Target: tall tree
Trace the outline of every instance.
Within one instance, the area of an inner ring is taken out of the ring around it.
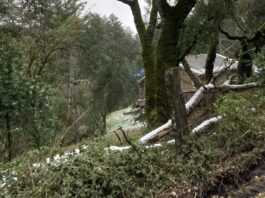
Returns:
[[[146,26],[143,20],[138,0],[118,0],[130,6],[134,18],[135,24],[142,46],[142,57],[144,62],[145,72],[145,86],[146,94],[145,92],[146,102],[147,122],[149,127],[153,127],[165,122],[170,118],[170,109],[166,95],[166,88],[164,75],[167,69],[177,66],[180,61],[177,56],[178,51],[177,46],[179,40],[179,36],[184,24],[185,20],[196,3],[196,0],[180,0],[173,4],[169,4],[169,2],[165,0],[155,0],[151,1],[151,8],[148,25]],[[158,40],[157,45],[154,45],[154,39],[156,27],[158,23],[161,29]],[[179,105],[185,106],[184,102]],[[158,16],[160,16],[161,20],[158,20]],[[179,94],[182,90],[178,90]],[[183,114],[184,118],[187,115]]]

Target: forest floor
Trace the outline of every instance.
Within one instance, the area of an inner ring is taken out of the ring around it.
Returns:
[[[215,198],[265,198],[265,153],[263,152],[260,157],[255,159],[253,158],[247,162],[242,164],[238,160],[240,159],[232,159],[225,162],[216,166],[216,170],[208,172],[208,180],[202,182],[201,186],[199,187],[190,186],[178,187],[172,189],[168,192],[157,197],[160,198],[172,198],[176,197],[181,198],[192,198],[196,197]]]
[[[128,131],[124,130],[124,134],[121,130],[108,133],[103,137],[93,139],[88,137],[77,144],[67,147],[43,148],[26,153],[10,163],[0,163],[0,197],[85,197],[129,197],[135,198],[144,197],[171,198],[175,197],[184,198],[197,197],[201,198],[226,197],[244,198],[253,197],[264,198],[265,186],[265,99],[264,92],[253,92],[233,94],[216,103],[217,110],[211,112],[212,115],[225,115],[220,123],[206,131],[188,135],[181,146],[182,154],[177,154],[175,144],[167,144],[162,139],[160,147],[150,147],[139,143],[139,138],[146,134],[145,129]],[[128,146],[128,139],[135,146],[121,152],[108,149],[112,146]],[[120,111],[114,116],[119,117]]]

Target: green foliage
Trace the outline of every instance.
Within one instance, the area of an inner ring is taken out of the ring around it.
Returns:
[[[84,137],[89,137],[100,134],[104,129],[104,116],[110,112],[131,103],[135,92],[135,81],[134,76],[136,65],[141,66],[141,61],[137,55],[139,48],[139,42],[131,33],[123,28],[119,20],[113,16],[105,18],[92,14],[81,17],[79,13],[83,10],[84,3],[78,0],[69,0],[65,1],[57,0],[37,1],[0,1],[0,34],[1,38],[0,73],[0,81],[1,105],[0,142],[1,150],[8,150],[4,143],[8,133],[5,116],[10,113],[12,141],[18,144],[12,143],[12,151],[15,156],[33,147],[39,148],[40,146],[52,144],[56,136],[66,132],[64,142],[71,144],[73,137],[77,137],[75,141]],[[79,122],[70,127],[77,120]],[[60,126],[65,122],[65,127]]]
[[[225,96],[217,106],[217,111],[219,115],[222,115],[222,120],[219,126],[219,131],[217,137],[219,141],[219,145],[222,146],[225,151],[231,155],[242,152],[247,152],[252,150],[253,148],[258,147],[263,145],[265,135],[263,118],[265,103],[265,98],[262,94],[262,92],[253,92],[251,95],[247,93],[241,95],[237,94],[230,96]]]
[[[140,145],[137,146],[139,153],[136,153],[133,149],[121,152],[108,152],[104,148],[110,146],[100,139],[87,142],[87,147],[80,146],[80,150],[81,154],[67,160],[57,165],[47,165],[41,170],[32,168],[32,163],[38,161],[45,161],[44,158],[53,155],[48,155],[48,150],[35,151],[18,159],[11,164],[4,164],[0,165],[0,170],[8,170],[10,176],[8,191],[12,197],[65,197],[147,197],[160,195],[166,192],[171,188],[185,186],[187,183],[191,185],[199,186],[209,179],[209,175],[218,165],[234,157],[240,157],[240,163],[244,164],[251,156],[255,161],[255,155],[260,151],[264,151],[265,134],[263,121],[264,117],[265,98],[262,89],[241,94],[230,94],[216,103],[216,112],[223,116],[221,123],[211,131],[206,134],[192,134],[186,137],[185,143],[182,147],[182,154],[177,156],[174,145],[165,145],[162,147],[147,149]],[[62,157],[64,152],[70,152],[69,149],[56,150]],[[12,170],[16,170],[16,175],[12,175]],[[17,181],[12,179],[17,176]],[[52,152],[54,156],[57,152]]]
[[[10,118],[10,132],[12,136],[12,142],[21,141],[27,141],[27,137],[33,140],[33,146],[39,148],[40,146],[49,144],[52,139],[55,135],[55,131],[57,123],[57,117],[52,113],[54,109],[53,98],[53,94],[50,87],[45,84],[41,79],[35,78],[29,78],[23,71],[19,61],[20,55],[18,51],[12,45],[12,40],[7,37],[1,40],[0,55],[0,96],[1,94],[0,103],[0,131],[5,131],[5,133],[0,133],[3,143],[6,138],[7,133],[6,129],[5,116],[8,114]],[[17,150],[18,154],[25,149],[12,144],[12,151]]]
[[[254,65],[258,67],[258,68],[261,72],[262,73],[264,72],[265,66],[265,48],[262,48],[260,53],[256,54],[256,56],[254,58]]]
[[[175,168],[169,163],[169,159],[175,159],[173,152],[159,150],[150,152],[143,150],[142,154],[143,158],[141,158],[132,151],[121,153],[109,153],[103,150],[106,145],[101,145],[97,142],[95,143],[91,143],[86,151],[83,151],[81,156],[77,156],[65,163],[56,167],[48,166],[38,173],[34,171],[34,174],[29,178],[23,176],[29,171],[25,166],[18,170],[18,178],[23,180],[23,184],[19,185],[17,189],[13,189],[12,196],[42,197],[46,195],[54,197],[58,197],[67,195],[69,197],[116,197],[129,196],[132,192],[136,192],[130,197],[140,197],[152,194],[156,191],[162,192],[166,190],[167,184],[174,184],[174,178],[162,169],[166,166],[170,170]],[[154,163],[157,159],[156,155],[162,152],[169,154],[164,158],[154,165]],[[23,192],[19,190],[23,188]],[[136,185],[131,185],[135,182]],[[34,182],[34,188],[32,185]]]
[[[135,75],[137,68],[141,67],[142,65],[139,53],[139,41],[128,31],[123,29],[121,22],[113,15],[108,18],[102,18],[95,14],[89,14],[85,17],[86,21],[86,33],[83,44],[84,46],[80,59],[81,59],[80,74],[79,73],[80,78],[88,77],[91,81],[93,85],[92,93],[93,97],[93,103],[96,107],[95,112],[99,114],[102,118],[102,125],[104,125],[105,118],[108,113],[129,105],[134,100],[136,91],[136,82]]]

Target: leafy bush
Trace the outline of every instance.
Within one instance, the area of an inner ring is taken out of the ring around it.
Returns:
[[[18,50],[16,50],[9,38],[2,38],[0,41],[0,117],[0,137],[3,142],[7,139],[8,145],[3,145],[3,151],[1,148],[0,152],[5,153],[0,158],[2,161],[6,154],[10,159],[28,148],[40,148],[41,146],[49,144],[52,139],[54,138],[57,127],[58,120],[54,113],[55,104],[52,90],[40,77],[29,77],[23,69],[22,65],[19,61],[20,54]],[[16,141],[16,145],[12,143]]]
[[[141,145],[137,145],[138,153],[132,149],[127,151],[119,152],[109,152],[104,149],[109,146],[102,139],[98,139],[88,142],[86,146],[80,146],[77,150],[61,149],[53,151],[53,156],[49,153],[49,149],[31,152],[10,164],[4,164],[0,165],[0,196],[21,197],[150,197],[160,195],[177,186],[180,188],[188,184],[196,186],[202,186],[207,180],[211,172],[216,168],[218,164],[223,163],[234,157],[242,156],[239,164],[243,164],[243,160],[249,160],[251,155],[254,161],[255,157],[259,150],[265,151],[264,143],[265,137],[264,126],[263,122],[264,118],[265,97],[261,95],[262,91],[255,91],[242,94],[231,94],[218,101],[216,105],[216,112],[224,117],[219,125],[210,132],[206,134],[192,134],[186,137],[185,143],[182,147],[182,154],[177,156],[174,145],[167,145],[157,148],[147,149]],[[1,189],[1,181],[6,180],[5,185]]]

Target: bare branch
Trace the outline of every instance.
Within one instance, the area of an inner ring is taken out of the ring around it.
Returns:
[[[185,58],[182,60],[182,64],[183,66],[185,71],[193,82],[195,87],[198,89],[202,86],[202,82],[201,84],[200,80],[192,71],[189,64]]]
[[[247,39],[245,40],[249,39],[245,36],[233,36],[229,34],[229,33],[225,31],[220,27],[219,28],[220,32],[225,35],[228,39],[233,40],[237,40],[241,41]]]
[[[242,27],[238,21],[234,13],[232,11],[231,15],[237,25],[241,31],[245,33],[246,35],[247,31],[247,30]]]
[[[123,130],[121,126],[119,129],[119,131],[120,129],[126,141],[134,150],[138,155],[141,159],[142,158],[140,153],[135,145],[133,144],[132,143],[127,137],[124,130]]]

